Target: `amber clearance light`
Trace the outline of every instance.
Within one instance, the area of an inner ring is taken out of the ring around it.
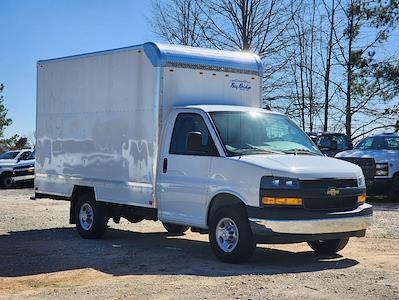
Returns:
[[[357,204],[361,204],[365,203],[366,199],[366,194],[362,194],[358,196],[357,199]]]
[[[290,198],[282,197],[272,197],[266,196],[262,198],[262,203],[265,205],[285,205],[300,206],[303,204],[303,200],[302,198],[298,198],[288,197]]]

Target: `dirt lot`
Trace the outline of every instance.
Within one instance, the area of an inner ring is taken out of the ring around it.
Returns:
[[[102,298],[213,299],[217,298],[238,299],[301,299],[305,298],[344,299],[399,299],[399,203],[375,201],[375,223],[363,239],[352,238],[349,245],[339,255],[332,257],[316,256],[306,244],[282,245],[260,245],[250,263],[241,265],[229,265],[217,261],[211,253],[207,236],[189,232],[179,237],[168,235],[160,223],[147,221],[132,225],[126,221],[116,224],[109,222],[110,227],[102,240],[84,240],[79,237],[74,227],[68,224],[68,202],[43,199],[39,200],[29,200],[33,189],[17,189],[13,190],[0,190],[0,299],[35,298],[61,299],[78,298]]]

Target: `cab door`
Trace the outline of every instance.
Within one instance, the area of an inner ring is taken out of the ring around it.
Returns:
[[[206,203],[209,195],[209,177],[212,157],[220,156],[209,129],[211,126],[209,120],[206,115],[196,112],[175,112],[172,116],[163,146],[160,164],[158,180],[158,197],[159,219],[162,221],[179,224],[184,224],[201,227],[205,225]],[[193,136],[197,137],[197,142],[201,144],[195,149],[189,144],[191,135],[191,141]],[[202,139],[198,140],[201,135]]]

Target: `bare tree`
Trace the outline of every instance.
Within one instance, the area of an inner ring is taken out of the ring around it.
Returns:
[[[171,0],[167,2],[159,0],[154,0],[152,3],[152,17],[150,20],[155,34],[165,39],[170,43],[192,46],[201,46],[203,41],[201,38],[200,33],[202,30],[206,30],[207,26],[206,23],[197,4],[197,0]]]
[[[324,90],[325,94],[324,101],[324,119],[323,130],[326,131],[328,130],[328,115],[329,111],[330,93],[330,80],[332,60],[334,32],[335,22],[336,5],[335,0],[331,0],[331,6],[328,5],[325,0],[323,0],[323,4],[328,16],[329,30],[327,49],[325,66],[324,81]]]

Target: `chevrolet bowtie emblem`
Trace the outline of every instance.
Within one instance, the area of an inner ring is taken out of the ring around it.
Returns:
[[[334,188],[331,188],[327,190],[327,195],[331,196],[335,196],[339,195],[340,191],[339,190]]]

